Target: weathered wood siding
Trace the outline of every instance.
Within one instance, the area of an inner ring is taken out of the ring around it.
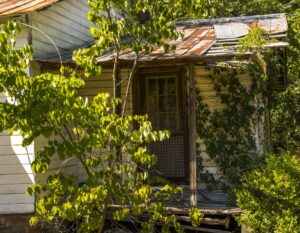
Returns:
[[[208,104],[207,105],[210,111],[219,111],[227,107],[223,104],[222,104],[221,100],[217,95],[216,91],[214,89],[214,82],[212,78],[217,79],[221,77],[214,73],[214,68],[201,67],[197,67],[195,73],[196,84],[196,88],[200,91],[200,95],[202,96],[204,104]],[[222,174],[216,164],[209,156],[206,152],[206,148],[203,141],[198,135],[197,142],[199,147],[197,151],[199,151],[197,155],[202,158],[202,164],[204,168],[204,171],[208,171],[214,175],[216,179],[222,179]],[[264,128],[263,124],[265,124],[266,120],[259,119],[255,125],[253,125],[253,130],[256,142],[256,148],[259,153],[263,153],[263,145],[265,144],[264,139]],[[249,88],[251,83],[251,79],[245,74],[239,74],[238,77],[242,85]],[[198,184],[198,187],[204,188],[203,184]]]
[[[113,90],[112,69],[103,69],[102,71],[102,75],[99,77],[93,77],[86,80],[85,81],[85,86],[79,90],[78,94],[83,97],[87,97],[90,100],[99,93],[101,93],[106,92],[112,94]],[[128,80],[130,70],[126,69],[122,69],[121,72],[121,93],[122,105],[123,103],[125,98]],[[132,114],[132,90],[130,87],[129,91],[125,113],[128,114]],[[78,169],[77,169],[80,179],[83,180],[86,174],[81,164],[78,161]]]
[[[49,39],[44,35],[40,31],[46,34],[51,38],[62,54],[63,53],[84,46],[92,42],[89,30],[91,24],[87,21],[88,4],[88,0],[65,0],[54,4],[53,4],[48,8],[39,12],[35,12],[30,15],[30,20],[33,27],[37,28],[41,31],[33,29],[32,34],[33,42],[34,57],[42,59],[57,55],[56,49]]]
[[[87,98],[91,100],[99,93],[108,93],[112,94],[113,90],[112,73],[112,69],[103,69],[100,77],[92,77],[85,80],[85,85],[78,90],[78,95]],[[59,169],[65,173],[70,173],[77,174],[82,181],[86,174],[82,166],[78,160],[73,159],[62,161],[56,156],[52,158],[50,167],[48,172],[44,175],[37,175],[36,178],[38,182],[45,182],[48,176],[54,173]],[[121,94],[122,100],[124,100],[128,81],[129,71],[128,69],[121,69]],[[35,152],[39,151],[47,142],[47,138],[39,137],[35,142]],[[132,114],[132,92],[130,87],[129,91],[128,100],[126,110],[126,114]],[[51,67],[51,63],[50,65],[44,65],[41,70],[42,73],[49,72],[58,73],[58,68],[54,67]]]

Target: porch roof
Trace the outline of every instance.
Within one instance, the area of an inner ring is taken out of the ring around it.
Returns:
[[[170,40],[168,44],[176,46],[176,49],[165,53],[163,47],[158,47],[149,53],[142,54],[139,60],[142,61],[153,61],[181,59],[196,59],[200,57],[235,55],[237,51],[236,50],[239,39],[248,34],[251,28],[261,28],[265,30],[271,38],[284,38],[288,29],[285,14],[272,14],[270,15],[244,16],[245,17],[226,18],[202,20],[180,21],[176,22],[177,26],[177,30],[183,34],[183,37],[180,37],[176,40]],[[115,53],[109,53],[96,58],[100,63],[111,61],[115,57]],[[120,60],[133,60],[136,55],[132,52],[124,52],[119,56]],[[266,44],[266,46],[273,47],[283,47],[288,45],[288,43],[279,41]]]
[[[174,60],[183,61],[193,60],[196,61],[214,57],[220,57],[233,56],[237,54],[238,40],[248,34],[250,29],[258,27],[264,29],[268,34],[270,38],[281,39],[285,37],[288,27],[285,14],[272,14],[268,15],[247,16],[241,17],[200,20],[180,21],[176,22],[178,31],[182,32],[183,36],[175,40],[167,41],[171,45],[175,45],[177,49],[165,53],[163,47],[154,48],[152,52],[142,54],[139,59],[142,62],[151,62],[170,61]],[[109,51],[96,59],[101,63],[108,63],[112,62],[115,56],[115,53]],[[134,60],[135,54],[129,51],[123,51],[119,57],[120,61],[128,62]],[[288,43],[279,40],[265,45],[271,47],[284,47],[288,46]],[[71,52],[62,55],[64,62],[72,62],[72,52]],[[42,59],[42,61],[57,62],[59,61],[58,56],[54,56],[46,59]]]

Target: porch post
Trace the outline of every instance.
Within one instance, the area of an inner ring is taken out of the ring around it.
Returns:
[[[195,102],[196,104],[195,95],[195,67],[194,63],[189,65],[188,74],[188,115],[189,137],[189,148],[190,178],[190,205],[193,206],[197,206],[197,190],[196,183],[197,185],[196,176],[196,125]]]

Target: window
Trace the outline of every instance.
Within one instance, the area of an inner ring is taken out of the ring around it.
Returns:
[[[178,83],[177,76],[173,75],[173,76],[146,77],[146,107],[149,118],[152,123],[154,129],[167,129],[173,132],[179,130],[180,126],[179,122],[178,99]]]

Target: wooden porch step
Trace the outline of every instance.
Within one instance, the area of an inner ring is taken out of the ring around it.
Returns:
[[[193,227],[191,224],[191,219],[189,216],[189,212],[190,208],[185,206],[183,207],[179,207],[169,206],[165,209],[167,213],[176,215],[178,220],[181,222],[182,227],[186,230],[190,231],[194,231],[206,233],[226,233],[233,232],[233,228],[236,229],[236,224],[234,220],[234,216],[242,214],[242,212],[239,208],[235,208],[222,206],[207,206],[204,208],[199,207],[200,211],[205,214],[204,215],[203,219],[199,227]],[[139,225],[143,219],[147,219],[148,213],[145,212],[143,215],[138,218],[132,218],[123,220],[122,222],[127,222],[129,225],[133,221]],[[112,211],[117,209],[124,208],[120,206],[114,205],[115,206],[110,206],[110,210],[109,219],[112,219]],[[161,226],[161,223],[156,224]]]

